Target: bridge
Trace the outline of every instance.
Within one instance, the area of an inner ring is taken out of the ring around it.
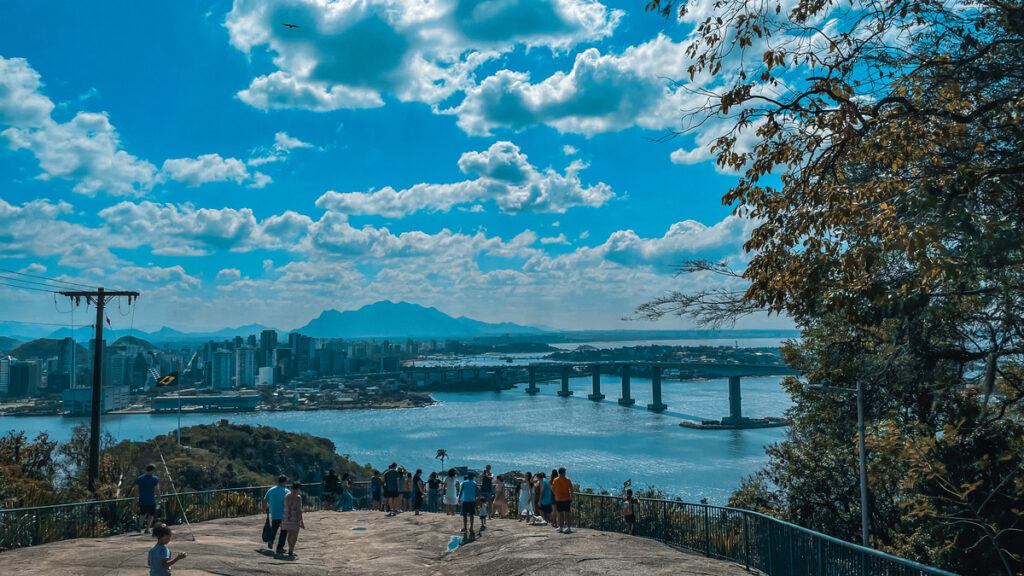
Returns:
[[[730,414],[720,420],[719,427],[752,427],[766,424],[743,416],[742,407],[741,379],[745,377],[796,375],[799,371],[786,366],[776,365],[681,362],[603,361],[599,362],[537,362],[522,366],[495,365],[491,366],[456,366],[410,367],[393,374],[418,380],[417,375],[422,373],[422,382],[445,385],[452,382],[465,382],[468,378],[478,382],[487,381],[497,388],[513,383],[527,383],[526,393],[532,395],[539,393],[538,382],[560,381],[561,386],[556,395],[567,398],[575,394],[569,387],[569,378],[592,375],[592,391],[586,398],[596,402],[602,401],[607,397],[602,391],[601,375],[619,374],[621,379],[621,395],[616,401],[623,406],[634,406],[637,400],[632,397],[631,378],[635,376],[651,377],[652,401],[646,407],[651,412],[664,412],[668,407],[662,396],[662,382],[668,373],[680,379],[691,378],[728,378]]]

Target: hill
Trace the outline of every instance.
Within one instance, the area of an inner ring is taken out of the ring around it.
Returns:
[[[326,310],[318,317],[296,331],[312,337],[341,337],[345,338],[378,337],[404,338],[409,337],[459,337],[492,336],[507,334],[540,334],[544,332],[537,328],[510,323],[491,324],[464,317],[455,318],[434,308],[403,302],[380,301],[353,311]]]
[[[7,337],[0,336],[0,354],[6,353],[18,347],[22,343],[19,340]]]
[[[139,347],[145,350],[155,350],[156,348],[153,344],[146,340],[135,336],[122,336],[109,345],[111,347],[123,347],[134,346]]]
[[[10,356],[22,360],[45,359],[59,356],[62,341],[57,339],[43,338],[39,338],[22,344],[10,351]],[[80,344],[77,345],[78,363],[85,362],[88,357],[88,349]]]

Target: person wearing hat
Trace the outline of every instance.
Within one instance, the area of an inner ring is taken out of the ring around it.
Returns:
[[[170,576],[170,569],[175,563],[187,557],[185,553],[180,553],[172,559],[171,553],[167,546],[171,539],[173,532],[164,524],[160,524],[151,530],[153,535],[157,540],[157,544],[149,550],[147,563],[150,570],[150,576]]]

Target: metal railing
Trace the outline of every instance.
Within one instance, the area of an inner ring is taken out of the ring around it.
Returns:
[[[740,509],[667,500],[641,499],[635,504],[636,535],[657,540],[711,557],[733,561],[771,576],[957,576],[951,573],[847,542],[754,512]],[[0,510],[0,551],[83,537],[104,537],[136,531],[138,526],[137,506],[133,498],[27,508]],[[268,486],[169,494],[162,497],[156,520],[172,525],[194,522],[262,514],[264,509],[263,498]],[[575,493],[572,506],[573,525],[603,531],[627,532],[628,526],[622,514],[622,499],[613,496]],[[337,497],[323,498],[322,484],[303,484],[303,510],[316,511],[340,507]],[[351,492],[353,509],[368,510],[373,505],[369,482],[357,482]],[[424,497],[424,512],[444,512],[439,496],[434,504]],[[506,497],[511,514],[516,515],[515,489],[508,487]]]
[[[949,572],[934,568],[841,540],[755,512],[739,509],[666,500],[640,499],[634,506],[637,536],[650,538],[712,557],[733,561],[771,576],[957,576]],[[578,493],[573,498],[573,524],[581,527],[605,531],[629,531],[622,512],[623,500],[612,496]]]

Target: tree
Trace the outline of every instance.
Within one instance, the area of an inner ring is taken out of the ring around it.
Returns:
[[[10,431],[6,436],[0,437],[0,502],[7,506],[19,507],[49,505],[59,502],[59,495],[54,488],[54,481],[57,475],[57,464],[53,458],[56,441],[51,441],[46,433],[39,434],[33,441],[29,441],[23,432]]]
[[[438,449],[435,458],[441,460],[441,468],[443,473],[444,467],[444,462],[448,457],[448,452],[444,449]]]
[[[716,325],[759,310],[788,315],[803,329],[803,341],[784,350],[790,364],[805,370],[805,381],[864,386],[868,416],[870,510],[873,545],[966,574],[1011,574],[1024,568],[1024,475],[1020,437],[1024,430],[1024,247],[1020,240],[1024,226],[1024,10],[1021,1],[832,0],[675,2],[652,0],[647,9],[692,18],[702,10],[687,48],[692,89],[707,97],[688,117],[689,127],[727,126],[711,147],[719,165],[740,175],[722,202],[758,222],[744,248],[750,256],[745,269],[736,272],[723,263],[685,263],[680,271],[715,271],[748,281],[745,290],[669,294],[640,308],[642,315],[681,314]],[[784,382],[795,400],[787,441],[770,448],[766,479],[779,490],[778,514],[846,539],[855,539],[859,502],[856,496],[856,433],[850,400],[816,394],[801,379]]]

